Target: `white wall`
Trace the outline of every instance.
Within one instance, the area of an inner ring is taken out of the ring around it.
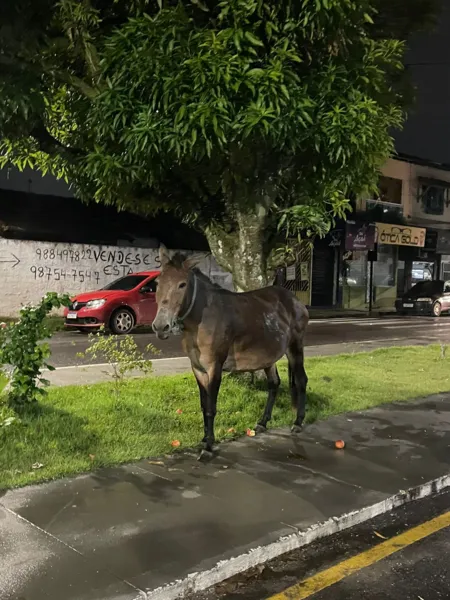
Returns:
[[[84,245],[0,239],[0,316],[16,316],[22,305],[36,302],[48,291],[73,294],[99,289],[115,279],[132,272],[159,269],[159,249]],[[232,289],[231,276],[220,269],[213,258],[205,255],[205,259],[199,267],[214,281],[228,288]]]
[[[414,164],[394,159],[389,159],[383,167],[381,171],[383,175],[402,180],[402,200],[404,215],[407,219],[411,219],[415,223],[422,223],[426,224],[426,221],[441,222],[443,225],[450,222],[450,207],[444,206],[444,215],[429,215],[423,211],[422,202],[418,201],[419,193],[419,177],[434,179],[445,181],[450,183],[450,171],[428,166]]]

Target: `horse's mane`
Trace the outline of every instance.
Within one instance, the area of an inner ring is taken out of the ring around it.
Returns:
[[[185,260],[190,257],[182,253],[176,252],[170,259],[169,264],[176,268],[182,268]],[[225,289],[219,284],[214,282],[204,273],[196,267],[191,269],[194,274],[200,279],[208,283],[212,286],[219,289]]]

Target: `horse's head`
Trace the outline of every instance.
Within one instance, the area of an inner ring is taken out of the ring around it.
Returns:
[[[191,304],[195,299],[196,280],[191,271],[204,257],[196,255],[188,257],[176,254],[171,258],[166,247],[162,244],[159,250],[161,266],[161,271],[157,281],[156,301],[158,306],[158,310],[152,326],[159,339],[167,339],[172,331],[177,320],[185,318],[192,308]]]

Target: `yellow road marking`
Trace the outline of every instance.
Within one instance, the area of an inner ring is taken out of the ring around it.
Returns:
[[[303,600],[329,587],[360,570],[373,564],[445,528],[450,526],[450,511],[371,548],[309,578],[304,580],[282,592],[271,597],[267,600]]]

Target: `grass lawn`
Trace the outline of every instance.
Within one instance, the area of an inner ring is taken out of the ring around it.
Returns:
[[[109,384],[61,388],[52,388],[39,417],[29,418],[0,429],[0,489],[32,483],[90,470],[95,468],[168,453],[173,450],[171,442],[179,439],[181,449],[196,446],[203,434],[197,387],[191,374],[178,376],[129,380],[125,385],[120,400],[115,400]],[[450,358],[442,359],[439,346],[383,349],[368,353],[309,359],[306,366],[310,382],[309,387],[307,417],[308,423],[341,412],[359,410],[398,400],[402,401],[443,391],[450,391]],[[266,396],[265,382],[259,382],[253,386],[225,375],[219,398],[216,431],[217,439],[228,439],[254,426],[264,407]],[[287,387],[285,363],[281,363],[282,387],[274,412],[272,427],[290,424],[293,419]],[[32,469],[34,463],[42,464],[42,468]],[[227,433],[232,427],[236,433]]]

